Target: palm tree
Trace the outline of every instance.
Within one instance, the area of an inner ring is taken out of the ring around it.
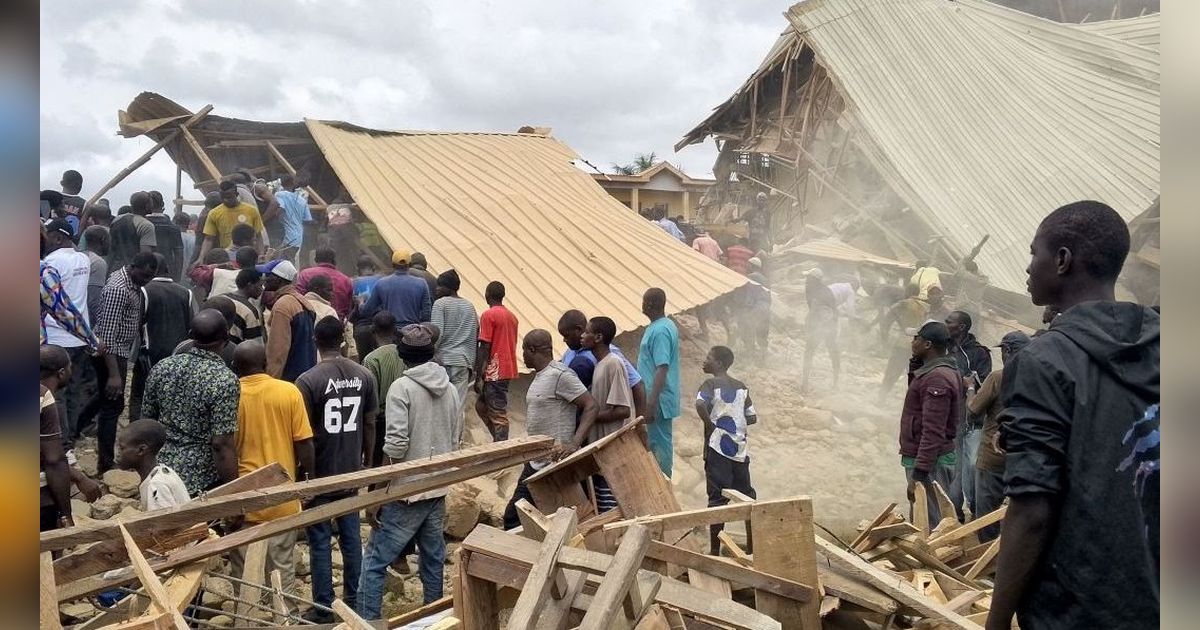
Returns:
[[[624,165],[613,163],[612,168],[615,174],[626,175],[635,175],[652,167],[656,164],[656,153],[653,151],[647,154],[640,154],[636,155],[632,163]]]

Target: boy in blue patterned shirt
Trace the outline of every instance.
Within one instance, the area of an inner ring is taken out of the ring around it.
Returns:
[[[709,350],[703,365],[704,373],[713,375],[701,385],[697,393],[695,407],[698,415],[704,423],[705,438],[704,463],[709,508],[724,505],[730,501],[721,494],[724,489],[736,490],[752,498],[757,498],[750,479],[750,464],[747,449],[747,426],[756,422],[756,413],[746,385],[740,381],[729,376],[727,372],[734,362],[732,350],[724,346],[714,346]],[[710,525],[711,555],[719,555],[720,549],[718,535],[723,529],[723,524]]]

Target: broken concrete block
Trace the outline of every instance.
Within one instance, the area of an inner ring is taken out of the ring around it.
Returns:
[[[110,493],[123,498],[138,498],[141,481],[140,477],[137,472],[114,469],[105,472],[102,478],[102,482]]]
[[[122,509],[136,504],[135,500],[119,497],[112,494],[106,494],[91,504],[91,517],[100,520],[109,519],[120,513]]]

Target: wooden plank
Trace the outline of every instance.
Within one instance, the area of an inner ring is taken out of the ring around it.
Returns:
[[[519,521],[521,523],[522,535],[533,540],[542,541],[545,537],[550,524],[547,518],[531,504],[525,499],[521,499],[515,505]]]
[[[364,509],[524,463],[528,456],[519,452],[505,457],[481,462],[466,467],[425,474],[404,483],[394,482],[387,487],[364,494],[355,495],[289,516],[246,528],[220,538],[203,542],[191,547],[180,550],[152,563],[156,571],[176,567],[200,559],[223,553],[233,548],[319,522],[326,521],[336,516]],[[65,601],[118,586],[131,580],[127,577],[106,579],[102,576],[94,576],[63,585],[59,590],[59,601]],[[503,451],[504,445],[518,440],[509,440],[497,445]],[[551,438],[545,438],[544,443],[550,443]]]
[[[663,580],[668,578],[656,572],[644,573],[638,571],[631,584],[627,594],[622,600],[624,618],[635,623],[644,613],[647,608],[654,603],[655,598]]]
[[[39,556],[39,627],[43,629],[58,630],[62,628],[60,620],[53,567],[53,559],[50,552],[42,552]]]
[[[683,511],[673,513],[645,516],[620,521],[604,526],[605,531],[619,531],[627,528],[635,523],[641,524],[652,532],[661,533],[665,531],[682,530],[705,526],[716,523],[724,523],[732,521],[749,520],[753,506],[784,504],[791,502],[792,498],[752,503],[731,503],[724,506]]]
[[[754,499],[737,490],[729,488],[726,488],[721,491],[722,496],[733,502],[754,502]]]
[[[243,561],[243,570],[240,579],[255,584],[261,584],[265,577],[265,571],[268,540],[259,540],[247,546],[244,552]],[[241,584],[239,590],[238,597],[241,601],[237,609],[237,614],[245,616],[253,609],[248,602],[259,602],[262,594],[261,587],[248,584]]]
[[[661,606],[657,604],[650,606],[634,628],[634,630],[671,630],[671,626]]]
[[[899,607],[896,601],[875,589],[860,582],[846,577],[837,572],[827,564],[819,564],[818,569],[821,584],[827,595],[835,596],[847,603],[853,604],[877,613],[886,614],[895,613]]]
[[[616,618],[624,614],[622,603],[636,578],[643,558],[650,543],[650,533],[646,528],[635,524],[626,530],[598,589],[593,597],[592,603],[579,626],[580,630],[606,630],[614,626]]]
[[[220,171],[211,160],[203,148],[191,132],[186,127],[180,127],[181,136],[192,150],[207,172],[210,178],[218,181],[223,177]]]
[[[688,583],[700,589],[725,598],[732,598],[732,590],[730,582],[720,578],[696,569],[687,568]]]
[[[978,531],[1003,519],[1006,513],[1007,504],[996,510],[978,518],[942,536],[930,539],[927,544],[931,550],[957,542]]]
[[[885,570],[875,566],[850,552],[844,550],[834,544],[817,537],[815,543],[831,561],[836,563],[849,574],[850,578],[861,580],[888,595],[904,606],[926,617],[932,617],[944,622],[948,627],[966,630],[978,630],[979,626],[969,621],[959,614],[925,597],[903,582],[902,578]]]
[[[744,586],[763,590],[793,600],[803,602],[811,601],[815,594],[815,587],[760,570],[745,567],[725,559],[706,555],[682,549],[657,541],[652,541],[647,552],[647,557],[688,568]]]
[[[951,518],[955,518],[957,511],[954,509],[954,505],[944,488],[942,488],[939,482],[933,480],[932,486],[942,519]]]
[[[973,588],[985,588],[973,580],[963,575],[947,565],[931,553],[922,548],[921,543],[913,543],[899,538],[894,540],[897,547],[927,567],[938,570],[944,574]]]
[[[270,574],[270,580],[274,605],[276,610],[275,619],[275,623],[279,625],[284,625],[287,620],[287,615],[290,608],[284,596],[281,574],[278,569],[273,569]]]
[[[930,517],[925,484],[917,482],[914,486],[913,519],[913,523],[921,533],[928,534],[930,527]]]
[[[640,422],[631,422],[618,430],[578,450],[559,461],[555,462],[530,476],[526,480],[527,486],[547,477],[553,476],[558,472],[571,467],[583,461],[591,458],[595,452],[603,448],[608,444],[614,441],[624,434],[635,430]]]
[[[799,497],[785,502],[764,502],[751,504],[751,528],[755,548],[754,565],[758,570],[816,587],[819,583],[816,563],[811,498]],[[821,630],[820,597],[811,597],[806,603],[786,598],[764,590],[755,590],[756,609],[782,621],[784,629]]]
[[[460,557],[460,571],[461,589],[455,592],[455,616],[463,620],[464,630],[499,630],[499,608],[497,599],[496,586],[492,583],[474,576],[470,569],[475,554],[463,552]]]
[[[336,613],[348,630],[375,630],[374,627],[361,617],[340,598],[336,598],[332,603],[332,609]]]
[[[975,579],[982,575],[984,571],[995,559],[1000,548],[1000,537],[997,537],[991,544],[980,558],[970,568],[965,575],[968,579]]]
[[[673,579],[663,579],[656,597],[658,603],[679,609],[691,617],[723,627],[775,629],[781,628],[779,622],[730,600],[718,600],[705,592]],[[539,546],[536,542],[486,525],[478,525],[462,543],[462,549],[471,554],[472,559],[467,573],[475,574],[474,561],[489,558],[494,561],[492,566],[481,564],[478,572],[489,571],[498,579],[507,574],[497,566],[503,564],[526,573],[537,557]],[[565,565],[582,569],[589,572],[588,583],[598,585],[600,576],[606,573],[612,560],[612,556],[582,549],[567,547],[562,549],[560,561]],[[523,574],[511,577],[517,589],[524,581]],[[576,599],[576,603],[587,596],[581,594]],[[651,572],[643,570],[638,575]]]
[[[575,533],[577,524],[574,510],[567,508],[560,508],[551,520],[540,550],[538,559],[532,567],[511,614],[509,624],[515,628],[523,628],[532,627],[536,618],[542,613],[545,603],[549,600],[557,582],[563,580],[556,599],[564,598],[567,587],[561,568],[557,566],[557,559],[560,551]]]
[[[747,567],[752,567],[753,565],[751,556],[744,551],[730,536],[725,530],[718,533],[718,539],[722,546],[729,551],[733,560],[742,566]]]
[[[971,606],[973,603],[986,596],[986,592],[977,590],[968,590],[950,600],[946,605],[947,608],[960,613]]]
[[[851,543],[850,548],[861,551],[859,544],[866,540],[867,536],[872,529],[884,524],[896,517],[894,511],[897,505],[895,502],[891,503],[873,519]]]
[[[180,131],[195,124],[205,117],[212,109],[213,105],[209,104],[202,108],[185,121],[181,123],[179,127],[165,136],[149,149],[95,192],[85,204],[85,209],[93,204],[106,193],[147,162],[162,148],[176,139]]]
[[[856,548],[856,551],[865,552],[875,547],[881,543],[895,537],[919,533],[919,531],[912,523],[906,522],[897,523],[879,526],[872,529],[867,532],[867,537],[860,543],[861,549]]]
[[[606,480],[625,518],[679,512],[682,508],[672,489],[670,482],[662,473],[653,455],[644,444],[636,431],[625,431],[615,434],[615,438],[594,452],[594,459]]]
[[[126,547],[129,558],[136,574],[150,600],[152,609],[158,614],[169,614],[176,630],[189,630],[186,622],[183,618],[179,610],[175,609],[165,588],[144,557],[133,539],[123,525],[118,523],[118,528]]]
[[[446,617],[436,622],[432,625],[427,627],[426,630],[460,630],[463,626],[462,622],[457,617]]]
[[[297,499],[303,499],[338,490],[347,490],[441,471],[454,470],[520,455],[526,460],[547,455],[554,439],[543,436],[531,436],[473,447],[429,458],[268,488],[234,493],[218,497],[205,496],[178,506],[150,511],[121,521],[129,533],[136,536],[166,529],[175,529],[273,506]],[[40,550],[55,550],[89,542],[100,541],[118,535],[115,521],[94,521],[83,525],[44,532],[40,535]]]
[[[566,587],[562,597],[548,600],[541,610],[534,630],[566,630],[571,624],[571,610],[578,595],[582,593],[587,580],[587,574],[582,571],[563,569],[562,572],[565,577]],[[510,623],[508,627],[514,628],[518,627]]]
[[[297,171],[287,159],[282,154],[277,147],[277,142],[273,141],[267,141],[266,146],[273,156],[293,177]],[[305,189],[310,197],[315,200],[322,206],[328,206],[328,203],[319,195],[315,189],[310,186],[306,186]]]
[[[387,619],[387,625],[390,629],[402,626],[452,608],[454,602],[453,595],[443,597],[419,608]],[[456,588],[453,592],[457,592]]]

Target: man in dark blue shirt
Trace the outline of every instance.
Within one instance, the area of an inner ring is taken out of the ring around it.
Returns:
[[[394,273],[379,280],[376,284],[363,308],[363,317],[371,317],[381,309],[388,310],[396,317],[398,329],[410,324],[429,322],[431,318],[432,300],[427,283],[423,279],[407,274],[412,255],[407,250],[399,249],[394,251],[392,258]]]

